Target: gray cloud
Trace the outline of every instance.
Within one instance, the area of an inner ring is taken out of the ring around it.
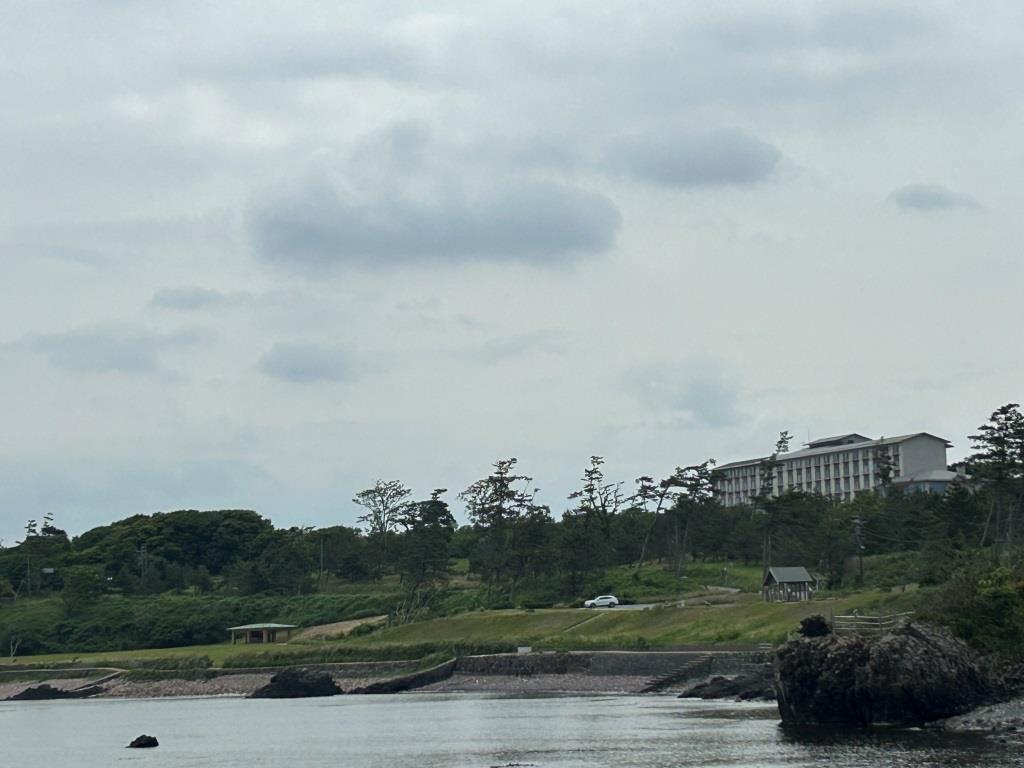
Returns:
[[[981,210],[982,206],[973,196],[956,192],[940,184],[928,183],[906,185],[896,190],[889,195],[889,201],[900,209],[919,212],[930,212],[954,209]]]
[[[719,130],[714,132],[639,135],[621,139],[613,143],[608,152],[606,163],[608,169],[642,180],[673,187],[700,187],[726,185],[747,185],[764,181],[774,174],[782,158],[782,153],[774,146],[745,132],[736,130]]]
[[[351,367],[347,353],[342,349],[320,345],[301,343],[277,343],[261,359],[258,364],[259,370],[272,378],[295,383],[309,383],[329,381],[340,381],[350,377]]]
[[[208,336],[208,332],[197,330],[183,330],[167,334],[127,327],[119,328],[87,328],[70,330],[62,333],[33,335],[23,339],[22,344],[31,350],[46,357],[52,365],[71,371],[94,373],[114,372],[129,373],[149,373],[159,369],[159,354],[166,349],[193,346]]]
[[[655,411],[669,415],[693,426],[713,428],[733,426],[744,418],[738,408],[739,396],[737,384],[713,363],[708,361],[693,361],[684,363],[664,363],[641,367],[628,373],[625,381],[627,389],[641,402]]]
[[[85,530],[100,521],[111,519],[110,509],[122,510],[125,514],[148,513],[184,508],[257,508],[275,490],[272,476],[258,465],[236,459],[167,457],[157,461],[138,456],[113,456],[91,455],[87,458],[62,456],[56,459],[48,454],[47,459],[15,461],[0,458],[0,507],[32,510],[26,516],[40,516],[46,512],[53,512],[59,525],[73,532]]]
[[[481,345],[472,349],[467,355],[481,361],[493,363],[512,358],[517,358],[535,352],[556,352],[566,349],[567,341],[564,333],[556,329],[542,329],[535,331],[490,339]]]
[[[601,253],[612,246],[622,217],[607,197],[575,187],[545,182],[503,179],[500,186],[480,190],[464,189],[450,185],[427,196],[373,194],[364,198],[344,196],[326,181],[309,182],[292,194],[262,201],[249,212],[248,220],[255,252],[263,261],[305,271],[316,271],[351,263],[384,265],[419,261],[518,260],[543,264],[562,262],[582,254]]]
[[[193,286],[160,289],[152,296],[150,304],[158,308],[188,311],[220,307],[237,303],[248,297],[244,294],[237,293],[227,294],[216,290]]]

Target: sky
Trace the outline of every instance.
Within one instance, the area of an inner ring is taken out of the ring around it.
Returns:
[[[625,482],[713,458],[723,462],[766,454],[783,428],[798,439],[855,431],[874,436],[929,431],[951,440],[950,460],[969,453],[968,437],[996,407],[1024,396],[1024,355],[1020,354],[1024,188],[1024,4],[1007,2],[795,2],[347,3],[10,0],[0,12],[0,538],[14,544],[28,519],[50,514],[71,534],[133,514],[188,508],[253,508],[280,526],[352,524],[359,511],[350,498],[378,478],[403,480],[421,498],[444,486],[450,500],[500,458],[514,457],[557,516],[592,454],[604,456],[607,477]]]

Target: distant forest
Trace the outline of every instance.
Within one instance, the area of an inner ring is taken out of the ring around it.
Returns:
[[[380,480],[354,495],[363,512],[358,527],[278,528],[252,510],[179,511],[137,515],[69,537],[52,516],[26,522],[24,541],[0,551],[0,598],[60,595],[71,613],[106,595],[297,595],[336,591],[343,585],[392,581],[402,593],[400,613],[409,619],[430,612],[454,574],[479,581],[482,604],[495,607],[574,600],[605,569],[656,562],[677,576],[700,561],[762,565],[803,565],[821,574],[832,589],[858,588],[857,558],[888,553],[916,552],[917,572],[905,578],[926,585],[948,584],[960,601],[991,600],[996,592],[1012,602],[1024,629],[1024,584],[1018,558],[1024,502],[1024,417],[1015,402],[997,409],[972,437],[968,483],[955,483],[945,494],[901,493],[884,479],[882,489],[845,503],[797,491],[774,496],[769,485],[748,506],[722,507],[713,494],[714,461],[679,468],[666,478],[640,477],[631,484],[607,479],[603,458],[592,456],[559,518],[536,500],[536,485],[513,458],[496,461],[488,474],[453,497],[441,488],[420,500],[399,480]],[[453,503],[463,504],[470,524],[458,526],[450,508]]]

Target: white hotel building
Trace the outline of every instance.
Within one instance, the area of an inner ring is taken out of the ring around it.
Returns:
[[[930,490],[949,483],[956,475],[947,471],[946,450],[952,446],[947,440],[925,432],[875,440],[855,433],[820,439],[808,443],[804,449],[778,455],[772,495],[794,490],[820,494],[848,502],[858,494],[877,488],[881,484],[877,474],[876,460],[879,450],[885,451],[890,459],[894,484]],[[715,494],[723,505],[732,506],[747,503],[760,492],[762,482],[760,465],[764,457],[724,464],[716,469]]]

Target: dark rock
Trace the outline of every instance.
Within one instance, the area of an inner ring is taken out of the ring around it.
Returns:
[[[412,690],[436,683],[450,678],[454,672],[457,664],[456,658],[433,667],[411,674],[394,677],[349,690],[349,694],[374,694],[397,693]]]
[[[8,701],[32,701],[66,699],[76,699],[87,698],[103,692],[102,686],[87,686],[79,689],[69,690],[54,687],[48,684],[44,683],[37,686],[27,688],[22,691],[7,698]]]
[[[128,745],[128,748],[154,748],[159,746],[159,743],[156,737],[144,734],[137,737]]]
[[[284,670],[272,676],[269,683],[250,694],[248,698],[295,698],[333,696],[342,692],[329,673],[320,671],[302,668]]]
[[[806,617],[801,620],[798,633],[805,637],[821,637],[830,634],[832,630],[829,626],[824,616],[817,614]]]
[[[776,651],[774,667],[774,687],[783,724],[809,725],[834,724],[862,725],[879,724],[917,725],[960,714],[993,699],[993,687],[974,653],[963,643],[944,630],[924,624],[903,623],[888,633],[878,636],[841,636],[833,634],[790,640]]]
[[[709,700],[720,699],[761,700],[772,701],[775,697],[770,668],[766,668],[764,672],[750,673],[730,677],[716,676],[696,684],[687,689],[680,694],[678,698],[697,698]]]

